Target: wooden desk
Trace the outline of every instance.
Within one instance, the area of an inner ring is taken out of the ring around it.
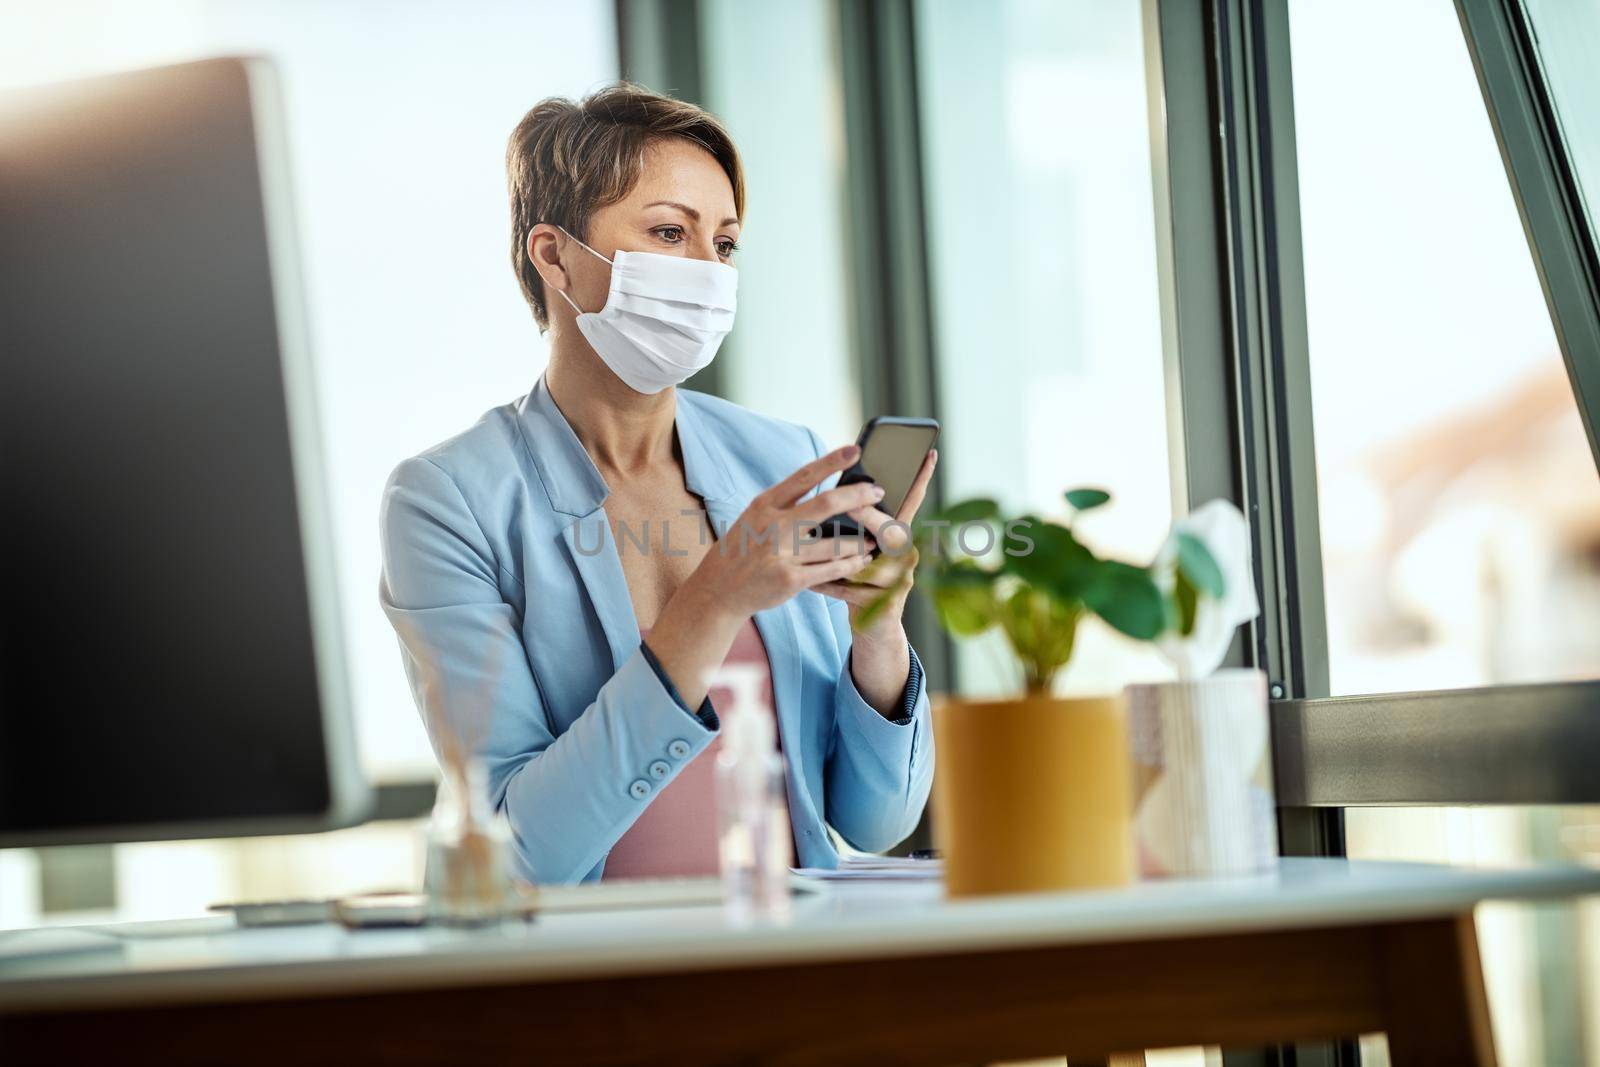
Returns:
[[[956,1064],[1055,1054],[1095,1061],[1117,1051],[1188,1044],[1248,1046],[1387,1030],[1396,1064],[1486,1064],[1494,1062],[1471,912],[1481,900],[1548,898],[1600,892],[1600,872],[1569,867],[1499,872],[1422,865],[1288,859],[1275,875],[1226,881],[1154,883],[1116,892],[945,903],[934,885],[853,886],[799,899],[793,923],[783,928],[732,930],[714,907],[549,915],[524,930],[472,934],[427,930],[348,933],[330,925],[157,938],[111,933],[106,950],[0,962],[0,1047],[8,1064],[34,1061],[540,1063]]]

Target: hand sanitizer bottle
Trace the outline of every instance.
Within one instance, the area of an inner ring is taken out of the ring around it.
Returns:
[[[781,922],[789,916],[789,871],[792,861],[792,834],[787,813],[783,759],[777,751],[773,712],[764,706],[762,692],[765,675],[757,666],[723,665],[715,681],[732,691],[732,701],[722,729],[722,742],[716,764],[720,862],[727,914],[734,923]]]

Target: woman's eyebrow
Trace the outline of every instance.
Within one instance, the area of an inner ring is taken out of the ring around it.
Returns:
[[[699,221],[701,217],[699,212],[693,208],[685,204],[671,201],[654,201],[643,206],[647,209],[658,206],[665,206],[674,208],[679,210],[695,221]]]
[[[651,202],[643,206],[647,209],[658,206],[665,206],[677,209],[681,211],[696,222],[700,221],[701,215],[697,210],[683,203],[663,200]],[[736,225],[740,222],[736,217],[728,217],[722,221],[721,226]]]

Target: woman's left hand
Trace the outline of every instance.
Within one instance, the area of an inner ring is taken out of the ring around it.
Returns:
[[[847,602],[853,628],[865,606],[881,599],[888,590],[889,599],[874,615],[868,626],[854,632],[851,674],[864,699],[882,714],[897,714],[909,674],[909,653],[902,618],[918,559],[911,533],[913,521],[924,500],[937,462],[937,451],[930,451],[897,513],[892,516],[869,504],[848,513],[884,549],[877,559],[852,579],[831,582],[814,587],[816,591]]]

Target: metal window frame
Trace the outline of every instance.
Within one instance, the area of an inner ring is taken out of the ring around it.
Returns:
[[[836,8],[848,168],[846,195],[849,222],[850,310],[853,353],[864,412],[938,417],[937,369],[929,265],[913,0],[838,0]],[[929,687],[942,692],[953,688],[955,660],[950,639],[923,598],[915,596],[907,606],[906,629],[923,662]],[[935,509],[941,497],[941,477],[936,473],[924,508]]]
[[[925,216],[913,3],[909,0],[840,0],[837,8],[848,166],[847,176],[853,274],[865,284],[851,287],[862,296],[850,305],[864,409],[917,414],[936,412],[936,367]]]
[[[705,86],[701,56],[701,18],[698,0],[614,0],[619,69],[624,79],[682,100],[704,106]]]
[[[1159,279],[1162,305],[1175,514],[1219,496],[1236,502],[1250,522],[1261,617],[1245,628],[1229,652],[1228,664],[1257,666],[1267,672],[1274,698],[1315,699],[1328,694],[1326,635],[1287,15],[1285,0],[1146,0],[1144,11]],[[1281,817],[1281,844],[1288,854],[1342,854],[1343,837],[1340,813],[1285,810]]]
[[[1538,805],[1583,802],[1596,798],[1595,752],[1600,751],[1600,681],[1490,687],[1279,702],[1272,708],[1279,804],[1301,807],[1431,805]]]
[[[1600,466],[1600,290],[1600,253],[1588,223],[1578,179],[1564,146],[1559,119],[1538,56],[1534,28],[1519,0],[1457,0],[1457,11],[1547,303],[1592,452]]]
[[[1327,649],[1286,0],[1144,0],[1144,26],[1159,278],[1175,515],[1219,496],[1237,504],[1249,520],[1261,616],[1235,639],[1226,662],[1265,670],[1273,698],[1320,698],[1328,692]],[[1339,855],[1344,851],[1342,808],[1282,807],[1279,842],[1285,854]],[[1259,1050],[1226,1050],[1227,1064],[1354,1064],[1360,1058],[1352,1040]]]
[[[1264,610],[1230,651],[1230,665],[1257,665],[1268,673],[1274,697],[1318,697],[1328,690],[1320,544],[1286,10],[1283,2],[1147,0],[1145,10],[1159,277],[1163,316],[1175,513],[1220,496],[1238,504],[1251,521],[1256,581]]]

